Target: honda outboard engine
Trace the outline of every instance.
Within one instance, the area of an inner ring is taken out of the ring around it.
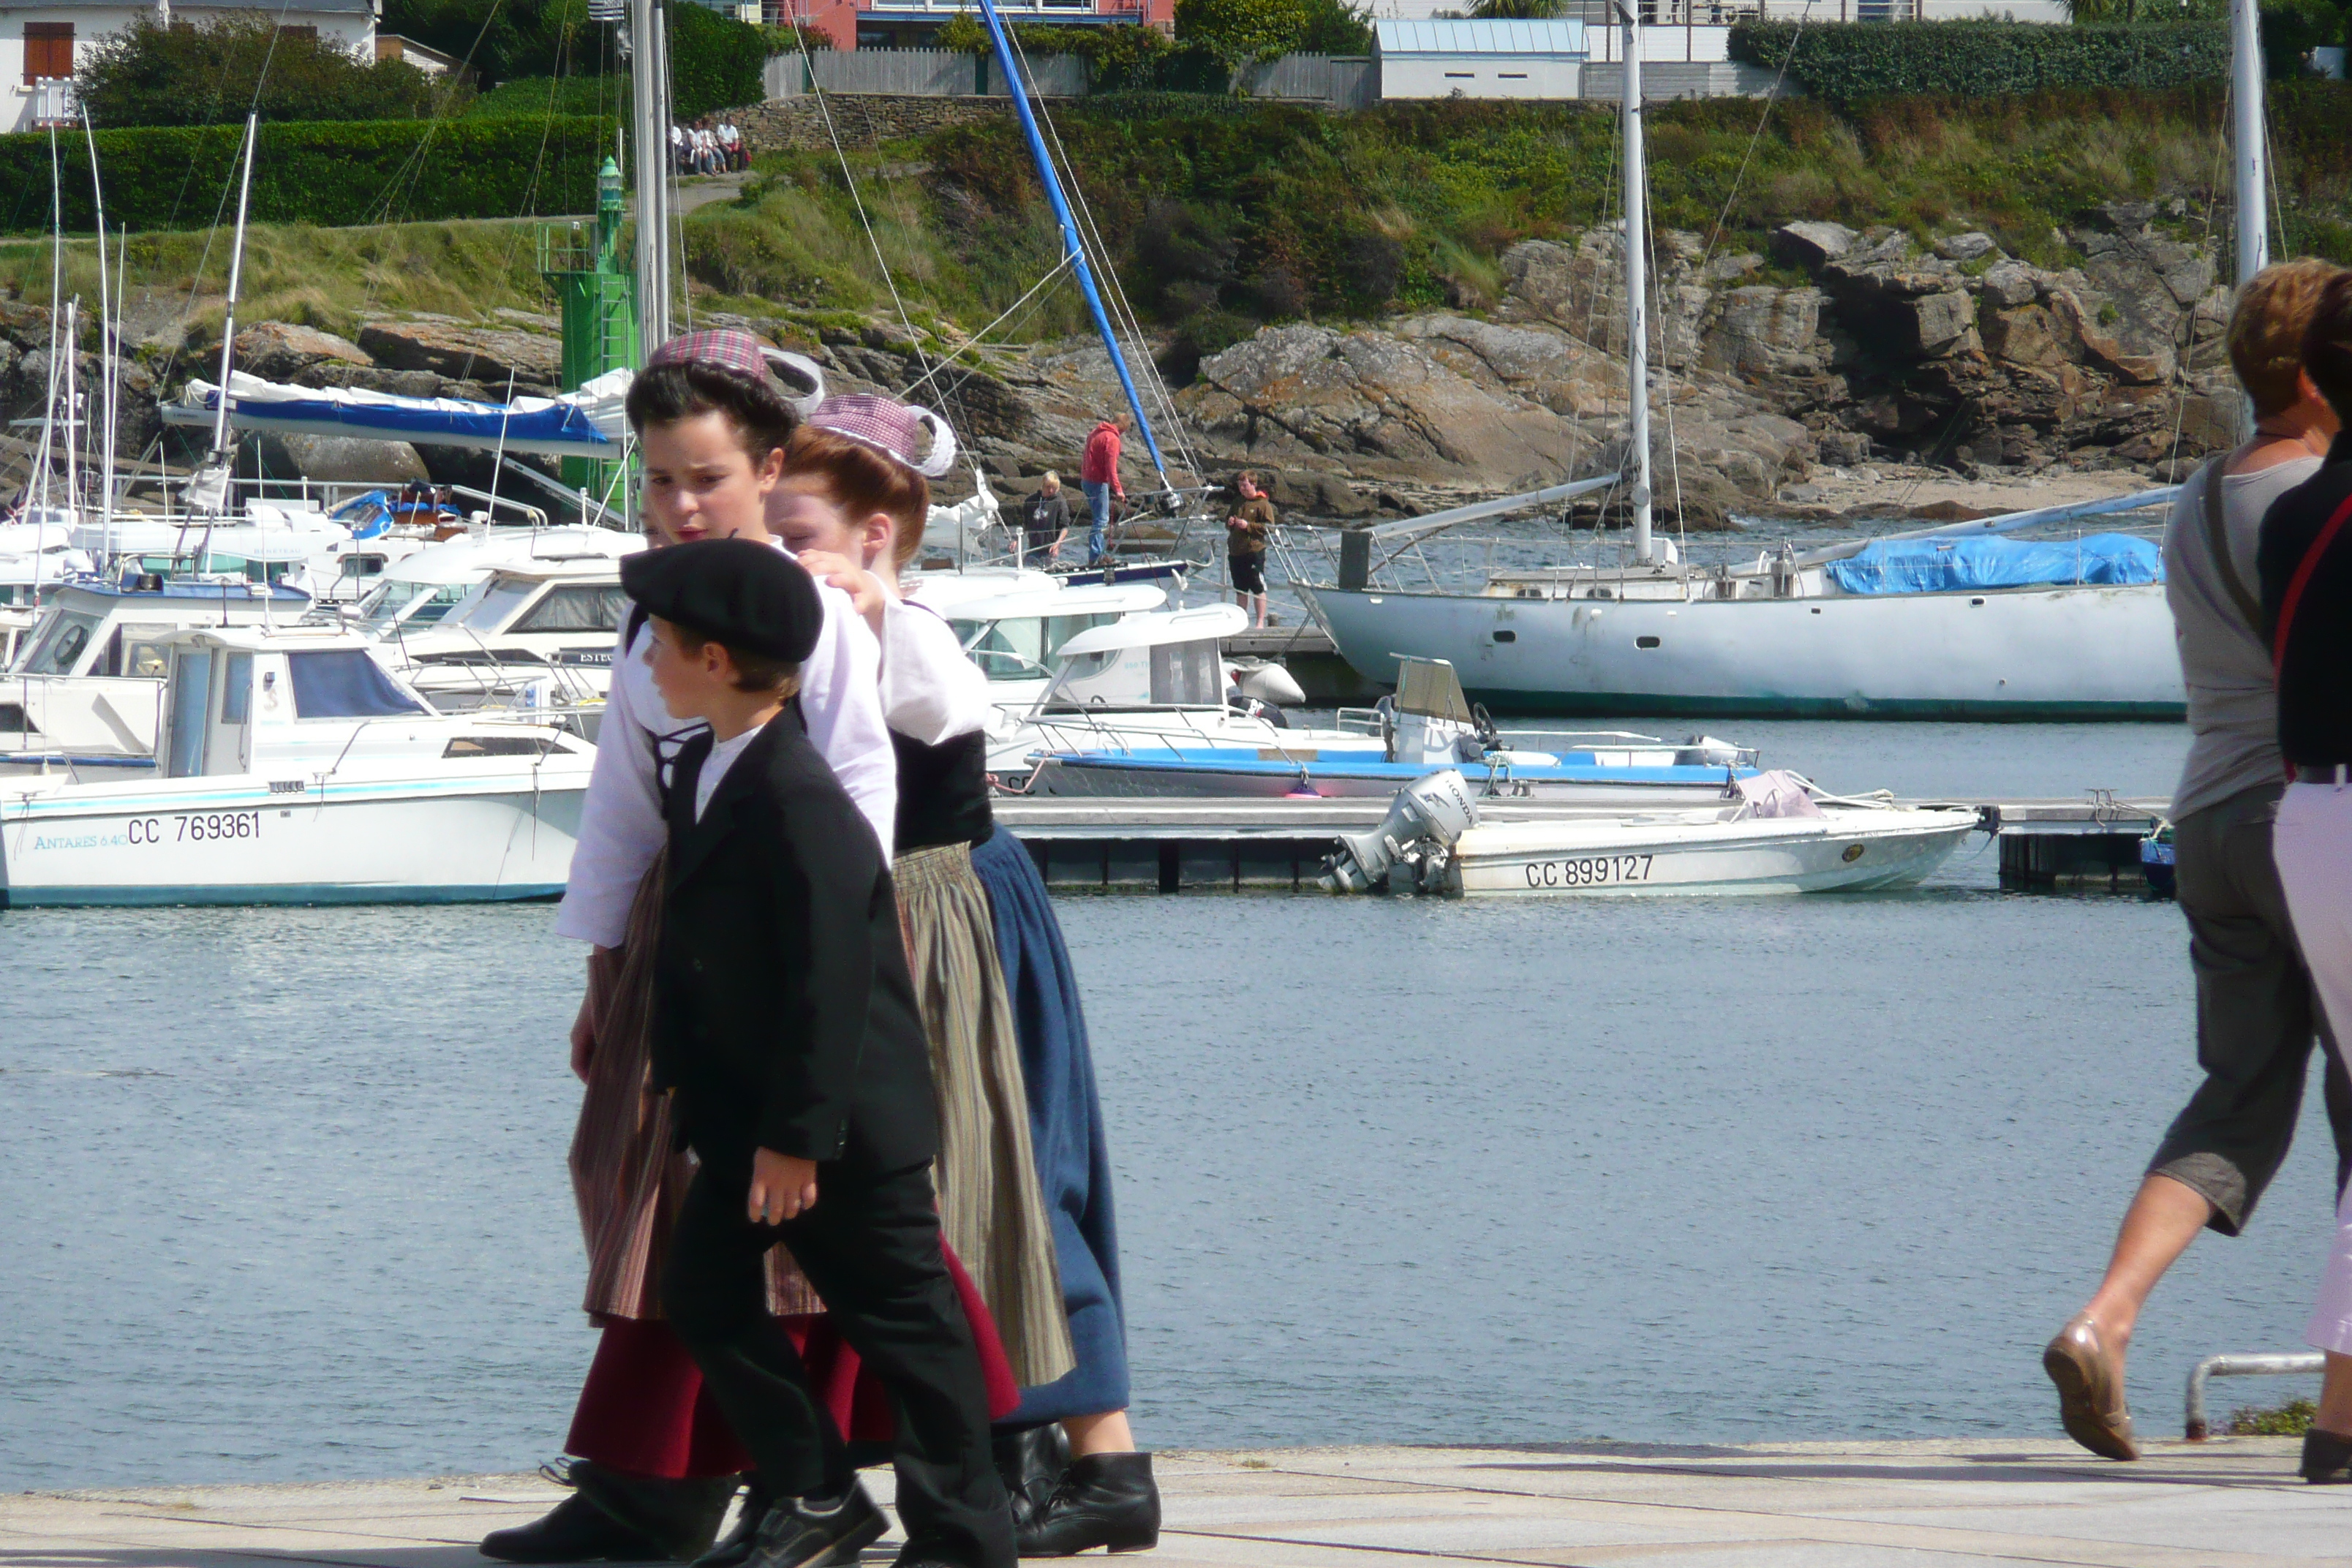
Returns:
[[[1386,887],[1391,867],[1401,862],[1414,868],[1416,885],[1426,891],[1436,886],[1461,835],[1479,823],[1476,804],[1460,772],[1446,768],[1416,781],[1397,793],[1382,823],[1370,833],[1339,836],[1339,847],[1327,861],[1322,885],[1331,891],[1365,892]]]

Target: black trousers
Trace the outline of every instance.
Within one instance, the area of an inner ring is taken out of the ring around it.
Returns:
[[[824,1302],[844,1338],[885,1383],[897,1416],[897,1506],[912,1546],[964,1568],[1013,1568],[1016,1559],[1007,1500],[992,1459],[986,1388],[971,1329],[943,1261],[929,1164],[888,1171],[864,1168],[855,1158],[819,1166],[819,1201],[800,1216],[770,1228],[745,1217],[752,1151],[747,1140],[696,1138],[703,1164],[682,1205],[662,1284],[665,1310],[766,1484],[780,1495],[838,1494],[853,1477],[838,1429],[810,1394],[803,1364],[787,1333],[765,1310],[762,1257],[772,1246],[785,1243]]]

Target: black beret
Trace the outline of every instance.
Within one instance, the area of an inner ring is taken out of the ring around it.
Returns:
[[[766,543],[732,538],[693,542],[638,552],[622,560],[621,582],[629,597],[646,612],[733,649],[755,653],[795,664],[804,661],[815,646],[823,625],[823,608],[812,576],[782,551]]]

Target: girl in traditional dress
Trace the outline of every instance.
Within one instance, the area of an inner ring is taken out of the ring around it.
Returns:
[[[1136,1452],[1125,1412],[1129,1397],[1108,1158],[1076,986],[1045,887],[1024,848],[992,821],[985,767],[988,687],[943,619],[900,595],[898,577],[920,546],[931,478],[953,461],[954,439],[935,415],[876,396],[835,396],[817,405],[789,444],[770,526],[816,575],[846,591],[882,644],[881,698],[900,767],[897,881],[936,1054],[959,1042],[982,1071],[961,1110],[965,1152],[951,1159],[943,1144],[959,1110],[945,1106],[940,1183],[944,1230],[979,1279],[1026,1392],[1021,1408],[1001,1424],[999,1447],[1024,1557],[1152,1546],[1160,1516],[1148,1454]],[[1075,1358],[1048,1382],[1035,1376],[1043,1349],[1022,1350],[1036,1331],[1026,1293],[1037,1280],[1024,1247],[1041,1186],[1060,1292],[1056,1316]],[[1013,1084],[1028,1112],[1018,1138],[1004,1112]],[[1002,1119],[994,1140],[973,1124],[981,1113]],[[958,1069],[940,1066],[942,1100]],[[1022,1182],[1023,1155],[1034,1161],[1037,1182]],[[1005,1058],[1007,1034],[1020,1055],[1017,1066]],[[988,1237],[987,1268],[971,1249]]]

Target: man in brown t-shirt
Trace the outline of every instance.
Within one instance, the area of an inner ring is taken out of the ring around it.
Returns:
[[[1264,564],[1270,531],[1276,521],[1273,506],[1259,487],[1255,474],[1245,471],[1238,475],[1234,485],[1240,500],[1227,520],[1229,574],[1237,605],[1253,609],[1255,627],[1265,627],[1267,610]]]

